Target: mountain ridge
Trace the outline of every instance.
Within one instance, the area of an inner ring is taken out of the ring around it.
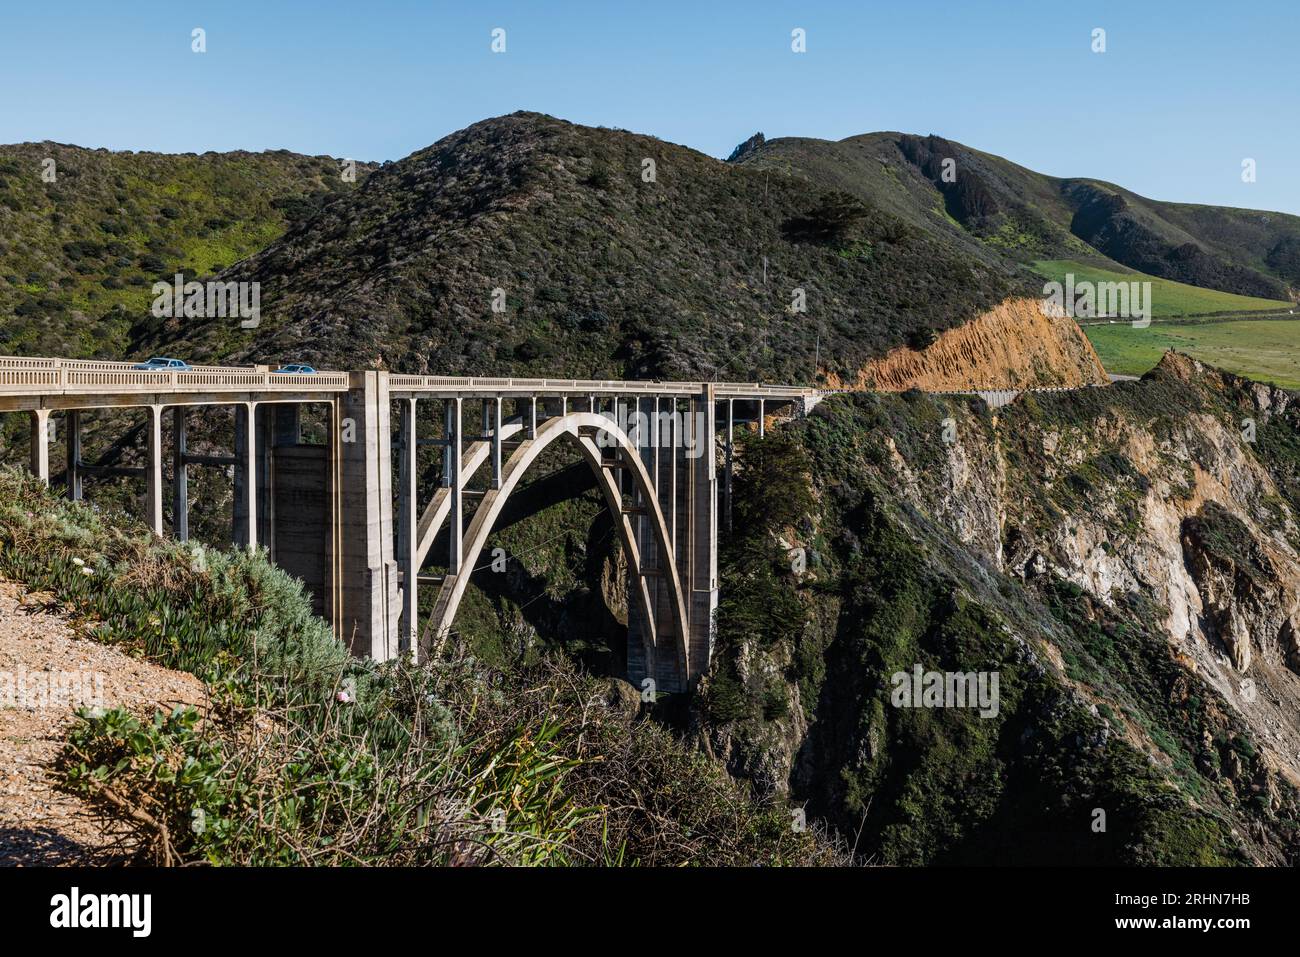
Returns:
[[[798,137],[771,138],[741,155],[736,162],[763,167],[782,166],[888,204],[888,209],[922,227],[959,229],[1019,260],[1068,258],[1078,252],[1157,276],[1238,294],[1295,300],[1300,282],[1300,216],[1264,210],[1154,200],[1107,181],[1090,177],[1058,177],[1039,173],[1001,157],[937,136],[888,131],[853,135],[837,141]],[[895,193],[900,187],[922,203],[914,203],[910,217]],[[924,215],[937,207],[950,215],[949,224]],[[883,173],[870,167],[872,160],[886,169]],[[945,180],[943,160],[952,160]],[[828,166],[828,156],[835,158],[839,166]]]

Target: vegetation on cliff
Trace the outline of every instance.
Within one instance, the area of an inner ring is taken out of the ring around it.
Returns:
[[[1295,861],[1300,807],[1271,714],[1247,705],[1212,672],[1217,636],[1171,641],[1159,588],[1101,589],[1068,564],[1074,538],[1101,536],[1098,555],[1113,550],[1117,569],[1143,560],[1127,542],[1151,539],[1148,502],[1169,495],[1159,483],[1187,481],[1174,460],[1136,460],[1106,437],[1116,416],[1131,417],[1139,434],[1201,442],[1201,462],[1223,474],[1210,443],[1222,441],[1201,415],[1231,423],[1250,386],[1196,381],[1170,373],[1141,384],[1039,397],[991,414],[980,402],[865,395],[827,398],[807,420],[745,442],[737,484],[735,533],[725,544],[718,647],[697,715],[701,742],[762,793],[781,793],[832,823],[866,857],[886,863],[1039,863],[1210,864]],[[1000,703],[993,716],[970,707],[897,707],[892,676],[923,672],[999,674]],[[1249,673],[1262,701],[1287,694],[1280,655],[1263,651]],[[1258,533],[1206,506],[1220,549],[1248,549]],[[1275,450],[1294,442],[1294,425],[1273,414],[1261,428]],[[1067,429],[1059,447],[1077,466],[1063,470],[1043,455]],[[1265,516],[1278,505],[1264,497],[1233,505]],[[1182,551],[1177,521],[1165,546]],[[1274,513],[1273,528],[1291,527]]]
[[[58,499],[22,472],[0,470],[0,573],[48,592],[83,620],[89,637],[117,643],[160,664],[192,671],[210,683],[212,708],[142,716],[115,709],[86,711],[71,735],[61,768],[66,785],[98,804],[145,861],[163,864],[470,864],[813,864],[841,862],[840,853],[810,830],[795,829],[783,808],[754,801],[718,767],[639,715],[637,696],[554,659],[515,669],[491,668],[465,655],[418,668],[402,662],[382,667],[352,658],[308,608],[300,586],[256,554],[217,551],[154,539],[136,523]]]

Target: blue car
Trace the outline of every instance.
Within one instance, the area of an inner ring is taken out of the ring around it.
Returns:
[[[289,364],[274,370],[277,373],[309,375],[317,374],[317,370],[312,366],[304,364]]]
[[[165,372],[190,370],[190,366],[182,360],[163,357],[153,357],[145,362],[134,365],[133,369],[139,371],[156,371]]]

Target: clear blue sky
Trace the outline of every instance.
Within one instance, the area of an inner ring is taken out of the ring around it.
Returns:
[[[1298,0],[1254,0],[1245,3],[902,0],[819,3],[534,0],[518,3],[376,0],[170,0],[71,0],[58,4],[6,1],[0,12],[0,143],[47,139],[87,146],[173,152],[280,148],[372,160],[397,159],[481,118],[527,108],[583,123],[628,128],[721,156],[753,132],[834,138],[883,129],[940,134],[1044,172],[1104,178],[1155,198],[1300,212],[1297,44],[1300,40]],[[789,35],[796,26],[807,30],[807,54],[792,54]],[[492,28],[506,29],[507,53],[490,52]],[[206,29],[208,52],[191,53],[192,28]],[[1107,53],[1091,52],[1091,31],[1106,29]],[[1257,160],[1257,183],[1240,181],[1245,157]]]

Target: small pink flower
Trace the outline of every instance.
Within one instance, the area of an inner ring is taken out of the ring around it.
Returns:
[[[337,693],[337,700],[341,703],[351,703],[352,699],[347,691],[342,690]]]

